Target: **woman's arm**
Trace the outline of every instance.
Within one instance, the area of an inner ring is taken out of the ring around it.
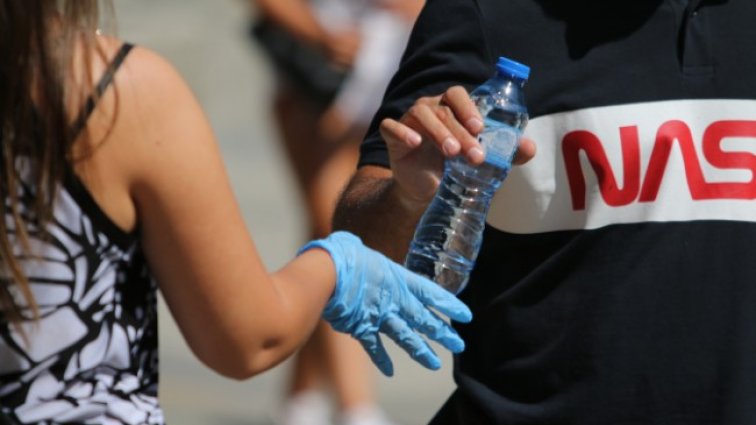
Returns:
[[[334,326],[359,338],[385,373],[391,373],[376,338],[378,330],[389,335],[426,366],[434,367],[433,355],[416,334],[406,334],[413,327],[459,352],[462,342],[444,323],[428,316],[427,304],[459,320],[469,320],[469,311],[449,294],[433,292],[438,286],[418,279],[364,246],[356,239],[333,237],[310,249],[273,274],[268,273],[247,230],[229,184],[215,138],[196,100],[179,75],[163,59],[144,49],[136,47],[117,76],[116,120],[99,154],[101,163],[118,170],[135,207],[142,245],[152,271],[188,345],[203,363],[224,375],[241,379],[266,370],[286,358],[308,337],[325,307],[326,317]]]
[[[300,257],[272,276],[268,274],[249,234],[233,195],[212,130],[196,100],[181,78],[168,63],[145,49],[137,48],[127,60],[128,87],[120,92],[120,113],[138,129],[130,141],[132,162],[131,191],[138,215],[142,243],[151,268],[170,309],[190,347],[203,362],[224,375],[244,377],[268,368],[292,353],[311,331],[333,289],[335,278],[334,271],[326,253],[316,251]]]

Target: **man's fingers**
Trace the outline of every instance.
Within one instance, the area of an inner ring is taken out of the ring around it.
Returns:
[[[439,104],[431,105],[426,102],[418,102],[410,108],[403,118],[403,122],[415,129],[427,138],[447,157],[452,157],[460,153],[464,154],[472,164],[480,164],[484,159],[484,153],[476,137],[470,133],[466,127],[459,122],[451,107]]]
[[[423,339],[409,327],[407,323],[398,316],[391,313],[381,326],[381,331],[390,337],[416,361],[429,369],[436,370],[441,367],[441,362],[437,355]]]
[[[457,139],[452,132],[436,113],[435,107],[422,103],[416,103],[407,112],[401,121],[408,124],[431,140],[432,143],[447,157],[451,157],[458,154],[461,148],[461,144]]]
[[[452,86],[441,97],[440,103],[450,107],[458,121],[463,124],[466,129],[473,135],[479,134],[483,129],[483,121],[477,107],[470,97],[469,93],[461,86]]]
[[[469,162],[476,165],[482,163],[485,158],[485,154],[478,140],[458,119],[451,107],[447,106],[440,106],[436,108],[436,114],[446,127],[460,143],[461,147],[461,153],[467,158]]]
[[[483,162],[485,158],[484,152],[478,141],[477,136],[484,128],[483,121],[477,107],[470,97],[467,91],[461,86],[453,86],[447,90],[438,101],[438,105],[435,110],[440,119],[450,130],[461,144],[461,151],[470,163],[477,165]]]
[[[386,118],[381,123],[380,128],[380,132],[387,145],[396,156],[397,159],[402,157],[419,146],[422,141],[421,135],[408,126],[390,118]]]
[[[535,156],[536,152],[536,146],[533,140],[527,138],[523,138],[520,142],[519,146],[513,161],[514,164],[522,165],[529,161]]]
[[[367,335],[361,336],[359,340],[363,347],[370,357],[372,361],[385,376],[393,376],[393,365],[391,360],[382,343],[381,339],[377,333],[373,333]]]
[[[423,137],[430,140],[447,158],[462,153],[472,165],[480,165],[485,159],[485,153],[478,140],[477,136],[485,127],[477,107],[466,90],[460,86],[454,86],[439,96],[419,98],[402,118],[400,122],[392,119],[385,119],[381,124],[381,133],[394,154],[394,158],[400,158],[420,144]],[[535,156],[535,145],[531,139],[523,139],[514,158],[514,164],[524,164]]]

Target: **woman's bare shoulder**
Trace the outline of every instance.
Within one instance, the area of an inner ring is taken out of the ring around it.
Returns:
[[[140,186],[158,171],[171,172],[171,160],[178,155],[182,155],[187,151],[178,149],[177,144],[186,143],[189,134],[208,134],[206,121],[199,105],[188,86],[170,62],[152,50],[141,46],[133,46],[113,75],[112,83],[98,100],[96,106],[86,121],[85,131],[74,146],[74,157],[81,158],[74,166],[100,205],[110,217],[124,229],[134,228],[136,220],[132,198],[135,185]],[[81,83],[89,96],[125,43],[117,38],[99,36],[89,62],[91,78],[89,84]]]
[[[130,144],[153,140],[170,138],[171,124],[189,109],[189,115],[201,114],[201,109],[188,85],[173,65],[160,54],[144,46],[134,45],[113,76],[113,87],[109,89],[102,98],[103,105],[98,105],[98,115],[113,126],[113,136],[119,136],[130,140]],[[97,41],[97,58],[93,59],[92,74],[99,80],[126,42],[114,37],[98,36]],[[194,123],[186,121],[185,125],[191,127]],[[130,148],[138,148],[135,144]]]
[[[127,42],[115,37],[102,35],[95,37],[91,46],[78,45],[74,52],[72,82],[69,99],[69,108],[74,115],[80,111],[88,100],[92,97],[98,84],[100,84],[110,68],[114,71],[111,83],[98,101],[93,115],[107,118],[111,124],[119,120],[135,117],[143,124],[149,125],[151,121],[160,119],[160,113],[166,112],[161,107],[168,100],[183,96],[191,96],[191,92],[180,75],[169,61],[153,50],[139,45],[133,46],[122,60],[117,69],[113,69],[114,62]]]

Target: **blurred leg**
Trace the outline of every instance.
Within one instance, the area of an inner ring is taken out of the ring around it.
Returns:
[[[317,336],[325,330],[327,325],[321,322],[315,330],[312,336],[295,356],[284,409],[279,420],[279,425],[332,425],[330,400],[322,390],[322,371],[317,359],[323,359],[323,347],[321,343],[323,338]]]
[[[323,339],[318,335],[325,331],[326,324],[322,321],[316,328],[311,337],[299,351],[293,361],[293,372],[291,376],[288,388],[289,394],[293,395],[307,392],[317,388],[321,383],[321,371],[317,363],[317,359],[323,355],[323,345],[319,342]]]
[[[373,381],[372,376],[374,372],[369,358],[360,345],[348,335],[335,332],[330,329],[322,335],[324,352],[323,365],[328,373],[339,411],[343,412],[374,404]]]
[[[331,219],[338,196],[355,170],[358,153],[359,138],[353,136],[348,140],[322,133],[324,128],[340,128],[325,126],[319,122],[323,111],[292,93],[283,92],[276,98],[275,113],[283,142],[306,202],[310,224],[311,237],[323,237],[331,231]],[[326,386],[333,391],[341,416],[354,424],[363,423],[381,425],[385,422],[362,422],[350,419],[368,417],[365,413],[380,412],[374,407],[375,403],[371,377],[374,372],[369,359],[357,342],[350,337],[333,331],[328,324],[322,322],[309,340],[297,355],[289,388],[289,398],[297,406],[289,406],[296,409],[307,408],[314,410],[307,420],[296,425],[319,424],[317,416],[323,401],[315,396],[314,392]]]

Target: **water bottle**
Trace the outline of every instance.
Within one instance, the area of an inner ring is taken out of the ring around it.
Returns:
[[[481,245],[486,216],[493,195],[510,171],[512,161],[528,119],[524,98],[523,87],[531,70],[526,66],[501,56],[496,65],[496,75],[470,93],[484,120],[485,128],[478,137],[485,153],[485,162],[478,166],[470,165],[461,155],[445,161],[444,174],[437,193],[418,224],[405,261],[405,267],[417,273],[426,276],[454,294],[461,292],[466,286]]]

